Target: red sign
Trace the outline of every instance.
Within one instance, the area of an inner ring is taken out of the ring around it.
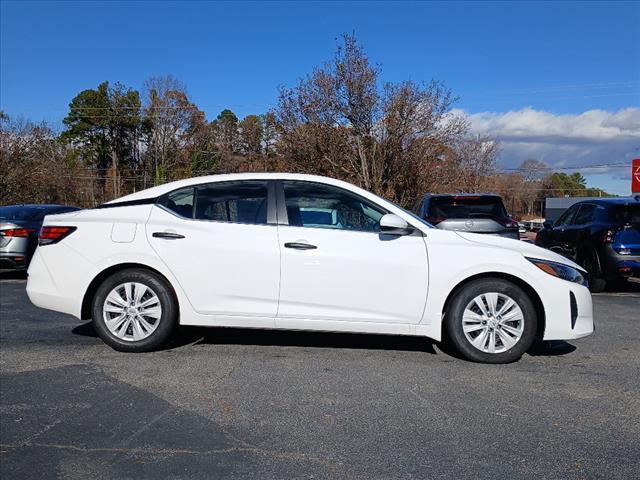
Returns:
[[[640,193],[640,159],[634,159],[632,162],[632,180],[631,189],[632,193]]]

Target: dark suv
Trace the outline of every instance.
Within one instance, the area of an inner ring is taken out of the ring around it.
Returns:
[[[572,259],[585,268],[589,274],[590,289],[594,292],[603,291],[608,282],[633,276],[640,276],[640,195],[634,198],[602,199],[585,201],[574,204],[563,213],[553,225],[545,221],[545,228],[537,234],[536,245],[550,249]]]
[[[419,216],[438,228],[472,233],[493,234],[519,240],[519,224],[509,216],[500,196],[491,194],[426,194],[415,211]]]

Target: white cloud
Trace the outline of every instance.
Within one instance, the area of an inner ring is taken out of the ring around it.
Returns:
[[[501,154],[499,163],[508,168],[516,167],[527,158],[537,158],[556,168],[565,168],[614,163],[630,163],[630,159],[640,157],[640,108],[628,108],[615,112],[599,110],[592,110],[579,114],[571,114],[557,115],[549,112],[525,108],[518,111],[467,113],[474,133],[492,135],[501,141]],[[616,168],[617,169],[583,170],[583,173],[601,173],[616,178],[629,178],[630,169]]]

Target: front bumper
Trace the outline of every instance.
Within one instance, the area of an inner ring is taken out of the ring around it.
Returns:
[[[555,279],[559,286],[563,285],[568,288],[557,288],[545,302],[546,314],[546,326],[543,340],[568,340],[581,338],[590,335],[594,330],[594,323],[591,293],[587,287]]]

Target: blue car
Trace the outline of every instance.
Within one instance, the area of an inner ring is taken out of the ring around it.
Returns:
[[[614,198],[589,200],[576,203],[566,210],[553,225],[549,222],[545,222],[545,228],[538,233],[535,244],[557,252],[577,262],[588,272],[591,292],[599,292],[606,288],[607,283],[634,276],[640,278],[640,195],[633,198]]]

